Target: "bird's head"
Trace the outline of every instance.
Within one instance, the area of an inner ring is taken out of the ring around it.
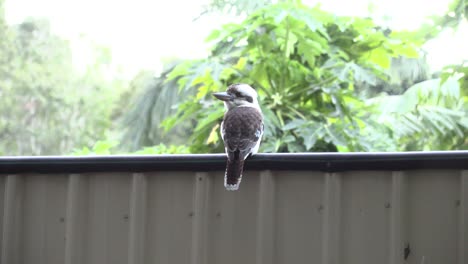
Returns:
[[[227,110],[237,107],[241,106],[248,107],[254,107],[260,110],[260,109],[257,97],[257,93],[252,87],[247,84],[233,84],[228,87],[227,92],[220,92],[212,94],[218,99],[224,101],[225,107],[226,105]]]

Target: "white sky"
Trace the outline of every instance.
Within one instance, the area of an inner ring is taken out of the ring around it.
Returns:
[[[203,42],[211,30],[219,27],[226,22],[239,21],[239,17],[216,14],[205,16],[195,22],[192,20],[202,12],[202,6],[210,0],[152,0],[47,0],[6,0],[6,18],[9,23],[18,23],[29,17],[40,17],[49,19],[53,32],[69,39],[72,45],[75,65],[81,67],[91,60],[87,42],[92,41],[111,48],[114,65],[121,65],[126,78],[131,78],[141,69],[160,71],[162,67],[161,59],[174,57],[181,58],[195,58],[205,56],[207,45]],[[428,15],[444,14],[450,0],[382,0],[378,1],[364,0],[323,0],[319,1],[303,0],[307,3],[321,2],[323,8],[339,15],[367,15],[370,2],[375,14],[381,17],[387,17],[386,22],[395,29],[416,29]],[[447,31],[438,39],[427,45],[430,55],[430,62],[434,70],[450,63],[455,63],[468,58],[468,25],[465,23],[455,35]]]

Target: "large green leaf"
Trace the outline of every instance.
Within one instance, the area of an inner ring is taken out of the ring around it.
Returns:
[[[247,83],[257,89],[265,119],[265,135],[261,151],[364,151],[401,150],[407,148],[439,148],[443,144],[454,144],[463,132],[460,108],[465,104],[456,98],[461,91],[450,81],[444,89],[433,88],[435,81],[421,82],[429,77],[425,59],[419,56],[419,42],[411,40],[406,34],[389,33],[375,24],[371,19],[351,17],[339,17],[315,7],[308,7],[297,1],[282,1],[276,4],[265,6],[252,12],[241,23],[224,25],[207,38],[213,44],[211,55],[202,60],[191,61],[189,66],[181,66],[168,75],[177,83],[181,91],[196,94],[185,99],[174,116],[167,119],[164,123],[171,128],[176,122],[193,122],[190,130],[191,152],[222,151],[222,146],[215,136],[223,109],[222,105],[214,101],[210,93],[224,88],[233,83]],[[435,142],[436,135],[449,131],[441,144]],[[412,139],[410,135],[428,136],[423,140]],[[454,105],[458,109],[449,109],[448,104]],[[410,87],[419,81],[419,86]],[[428,128],[436,132],[427,133]],[[376,95],[380,97],[367,99]]]

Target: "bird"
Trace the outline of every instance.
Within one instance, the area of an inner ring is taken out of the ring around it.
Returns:
[[[226,92],[221,92],[213,93],[213,96],[224,102],[225,110],[224,117],[220,127],[221,136],[224,143],[227,160],[224,182],[225,189],[229,191],[234,191],[238,190],[242,177],[244,162],[246,158],[257,153],[259,148],[264,130],[263,115],[258,101],[258,97],[257,93],[250,85],[242,83],[229,85]]]

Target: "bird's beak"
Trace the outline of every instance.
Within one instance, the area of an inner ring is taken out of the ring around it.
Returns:
[[[214,96],[218,99],[224,101],[228,101],[234,98],[233,97],[233,96],[229,94],[226,92],[220,92],[216,93],[213,93],[213,97]]]

